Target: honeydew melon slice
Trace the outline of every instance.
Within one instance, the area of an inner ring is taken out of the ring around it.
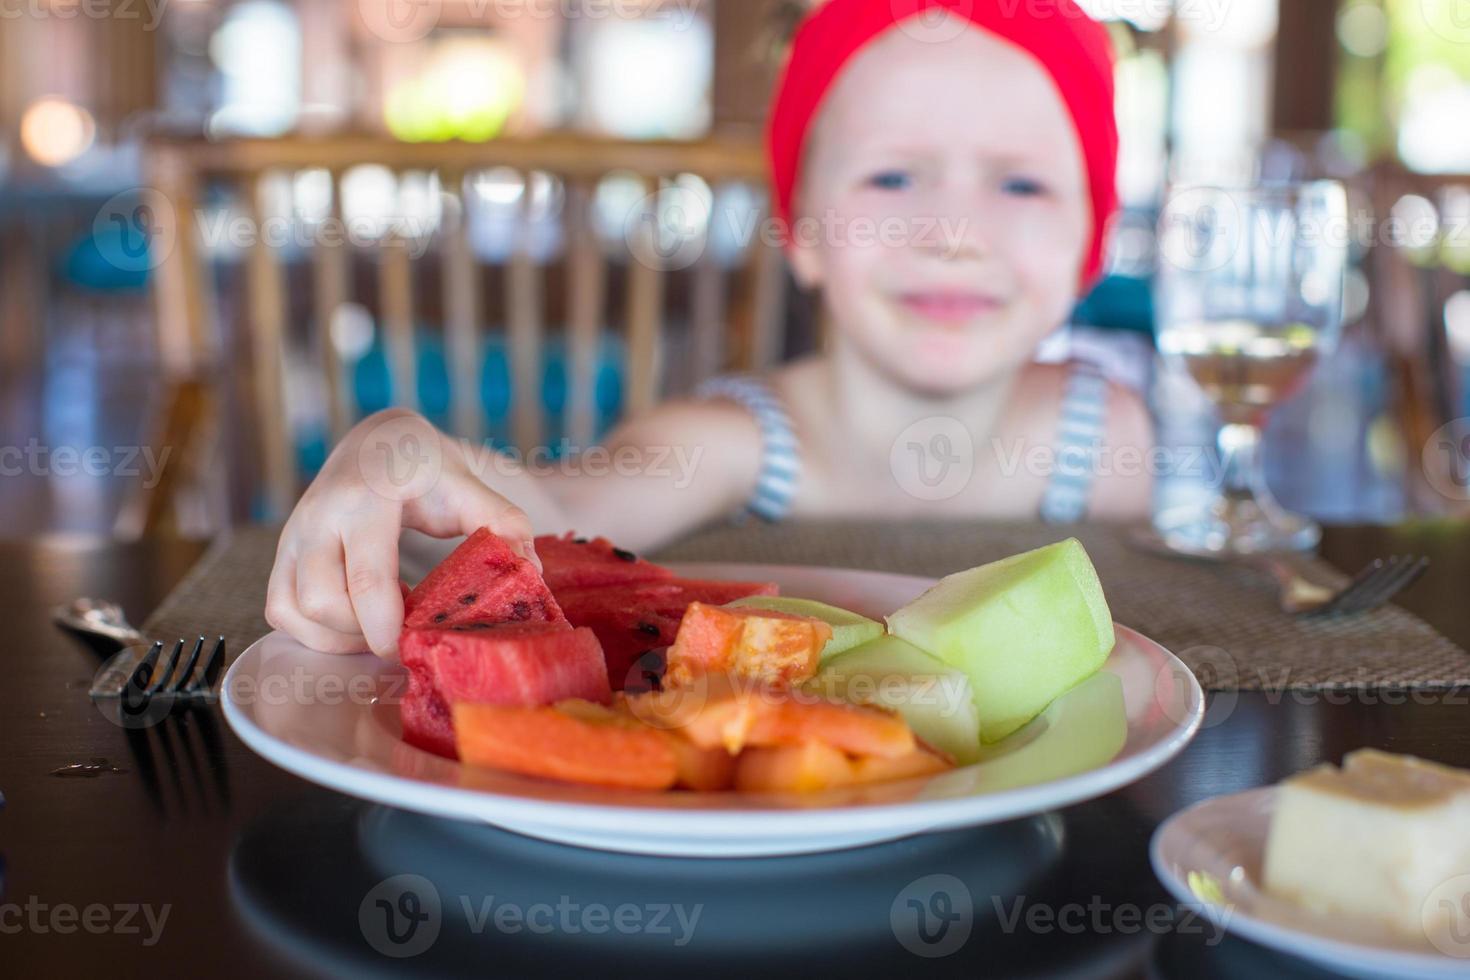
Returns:
[[[1070,539],[946,577],[910,604],[887,617],[889,631],[968,675],[973,687],[983,743],[997,742],[1032,720],[1057,697],[1100,669],[1116,643],[1112,620],[1097,574],[1080,541]]]
[[[1121,678],[1104,670],[1089,677],[1056,699],[1037,718],[1002,742],[983,748],[975,787],[997,792],[1060,779],[1099,768],[1111,762],[1125,746],[1127,735],[1127,711]]]
[[[814,600],[781,596],[753,596],[730,602],[730,606],[755,608],[819,619],[832,626],[832,636],[821,652],[822,663],[884,634],[884,628],[881,623],[847,610]]]
[[[888,707],[902,716],[916,735],[930,745],[950,755],[961,766],[975,761],[979,754],[979,717],[969,677],[899,638],[885,635],[863,644],[826,662],[812,683],[825,694],[853,701]]]

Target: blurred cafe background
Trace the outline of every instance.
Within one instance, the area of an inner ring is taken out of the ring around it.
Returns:
[[[56,531],[206,535],[233,523],[282,517],[334,441],[355,418],[391,404],[412,405],[454,433],[504,446],[564,452],[593,443],[622,414],[682,393],[713,373],[764,368],[823,343],[821,311],[790,282],[778,251],[757,232],[766,206],[760,136],[767,95],[796,4],[777,0],[0,0],[0,513],[0,536]],[[1195,387],[1156,368],[1150,295],[1157,218],[1170,180],[1338,179],[1347,184],[1353,213],[1373,221],[1352,243],[1340,343],[1299,396],[1272,417],[1266,452],[1270,482],[1285,505],[1331,522],[1373,522],[1453,512],[1467,454],[1435,451],[1435,434],[1470,411],[1470,5],[1460,0],[1084,0],[1111,27],[1118,49],[1124,214],[1112,244],[1109,275],[1048,347],[1048,357],[1084,353],[1150,395],[1165,443],[1210,445],[1214,416]]]

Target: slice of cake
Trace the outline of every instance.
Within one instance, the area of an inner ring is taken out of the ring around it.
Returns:
[[[1406,937],[1434,939],[1446,935],[1470,897],[1470,773],[1420,759],[1363,749],[1346,757],[1342,768],[1325,764],[1287,780],[1279,788],[1265,855],[1264,881],[1267,891],[1320,913],[1381,922]]]

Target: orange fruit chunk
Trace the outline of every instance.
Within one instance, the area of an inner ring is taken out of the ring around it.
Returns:
[[[739,756],[735,780],[735,789],[748,792],[809,792],[937,774],[951,767],[945,760],[917,745],[907,754],[890,758],[867,756],[853,757],[825,743],[813,741],[799,745],[748,749]]]
[[[679,777],[679,759],[667,735],[602,706],[584,701],[564,701],[555,706],[525,707],[458,702],[452,708],[458,753],[464,763],[528,775],[583,784],[636,789],[659,790],[671,788]]]
[[[796,684],[815,675],[822,651],[833,634],[831,625],[815,618],[750,607],[727,607],[694,602],[687,607],[674,643],[667,653],[666,684],[685,685],[701,674],[727,672],[776,684]]]

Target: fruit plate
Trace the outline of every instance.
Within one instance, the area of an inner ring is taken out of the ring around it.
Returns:
[[[224,681],[223,708],[229,725],[252,750],[295,775],[350,795],[410,810],[491,824],[532,837],[591,848],[656,855],[726,857],[831,851],[942,830],[993,823],[1052,810],[1124,787],[1164,764],[1190,741],[1203,715],[1203,694],[1193,674],[1166,649],[1121,625],[1116,647],[1101,672],[1057,700],[1039,719],[987,751],[984,761],[935,776],[812,794],[652,793],[568,785],[460,765],[403,743],[395,703],[406,687],[405,671],[368,655],[338,658],[312,652],[282,633],[273,633],[251,646],[233,663]],[[785,595],[813,598],[879,618],[907,603],[934,584],[930,579],[874,572],[791,566],[703,563],[670,565],[680,575],[697,578],[774,581]]]
[[[1276,789],[1268,787],[1206,800],[1174,815],[1158,828],[1151,843],[1151,859],[1156,875],[1176,899],[1221,929],[1280,952],[1296,956],[1343,975],[1366,978],[1462,978],[1470,974],[1470,936],[1451,932],[1434,938],[1397,936],[1386,928],[1338,916],[1320,915],[1267,893],[1262,886],[1262,868]]]

